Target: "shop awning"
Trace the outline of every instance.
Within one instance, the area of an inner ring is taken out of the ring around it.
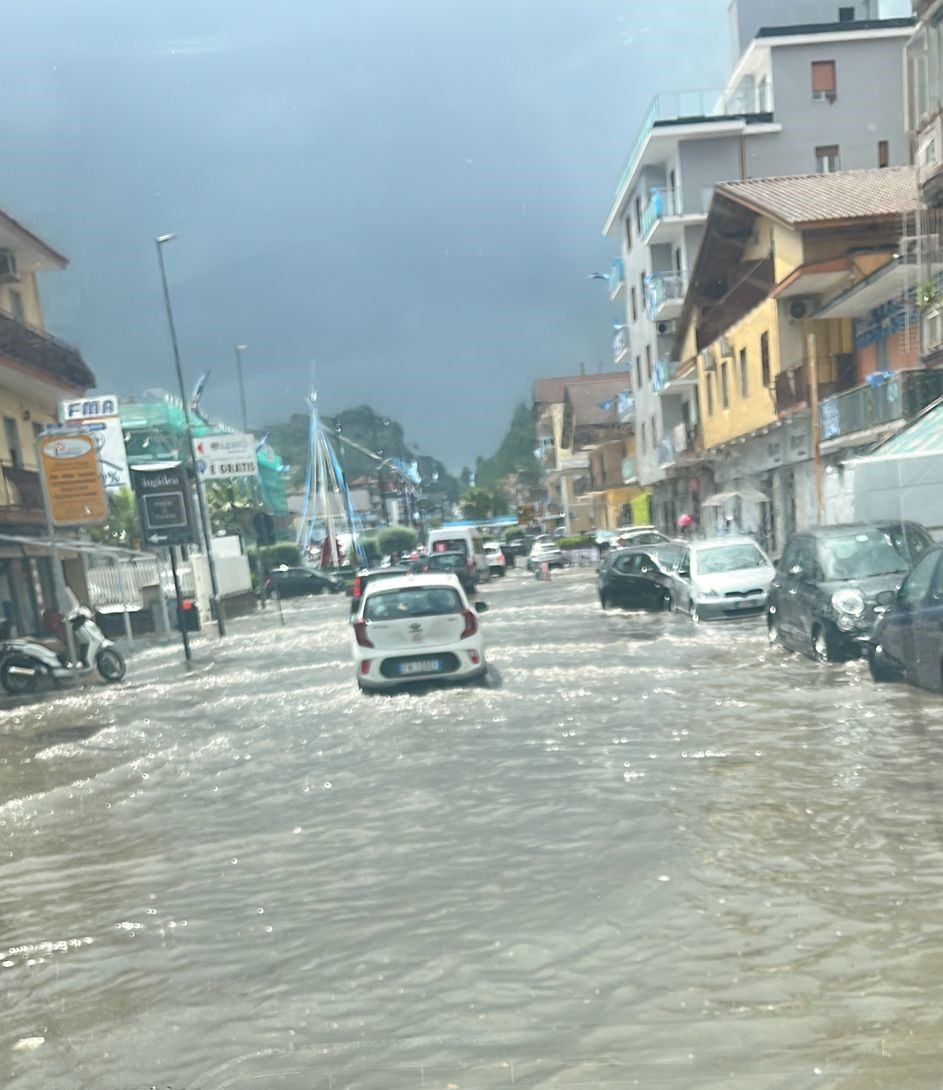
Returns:
[[[769,503],[770,499],[763,493],[755,489],[745,488],[742,489],[718,493],[712,496],[702,503],[701,507],[723,507],[728,503],[738,499],[744,500],[755,503]]]

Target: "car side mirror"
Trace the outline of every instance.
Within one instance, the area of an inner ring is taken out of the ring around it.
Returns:
[[[489,607],[488,603],[481,601],[477,601],[474,606],[476,613],[481,614],[488,612],[490,607]]]
[[[875,604],[880,607],[887,608],[894,604],[898,599],[898,591],[887,590],[879,593],[875,599]]]

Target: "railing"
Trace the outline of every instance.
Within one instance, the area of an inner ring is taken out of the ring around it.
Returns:
[[[755,87],[740,90],[730,91],[726,89],[687,91],[662,94],[654,98],[642,122],[617,188],[617,194],[621,193],[633,169],[642,147],[650,132],[657,124],[678,123],[686,120],[694,121],[769,113],[771,105],[769,88]]]
[[[713,188],[704,188],[697,197],[675,189],[663,188],[654,188],[649,191],[647,203],[641,219],[641,235],[644,239],[658,222],[666,218],[707,214],[713,195]]]
[[[820,439],[826,441],[866,431],[874,427],[910,418],[943,395],[943,371],[905,371],[886,376],[880,373],[870,382],[821,401],[819,425]]]
[[[660,466],[668,465],[675,461],[675,451],[672,439],[666,436],[661,439],[657,446],[657,461]]]
[[[616,364],[620,363],[628,356],[630,347],[628,335],[625,329],[620,329],[615,332],[612,344],[613,359]]]
[[[807,407],[809,403],[807,369],[805,365],[801,365],[796,368],[778,373],[775,378],[775,396],[777,411],[780,415],[798,409]]]
[[[6,315],[0,314],[0,356],[6,356],[45,372],[53,377],[61,379],[78,388],[84,389],[95,384],[95,379],[78,350],[46,334],[33,329]]]
[[[652,392],[658,393],[665,389],[669,384],[677,379],[678,373],[682,368],[682,361],[660,359],[654,364],[652,378]]]
[[[703,451],[703,441],[700,429],[697,424],[689,424],[681,423],[672,428],[672,439],[676,456],[685,455],[689,456],[698,454]]]
[[[622,258],[615,258],[610,269],[608,281],[610,301],[616,299],[625,286],[625,279],[624,264]]]
[[[650,320],[654,321],[659,309],[668,302],[683,302],[686,291],[686,281],[682,273],[665,273],[654,275],[647,279],[646,286],[646,301],[647,313]]]

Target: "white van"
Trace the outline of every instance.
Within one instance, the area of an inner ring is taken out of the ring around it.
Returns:
[[[478,582],[490,580],[490,564],[484,549],[484,540],[480,531],[475,527],[444,527],[428,531],[427,549],[429,553],[460,551],[465,554],[469,568]]]

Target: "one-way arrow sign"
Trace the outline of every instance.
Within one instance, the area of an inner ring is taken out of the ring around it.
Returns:
[[[130,466],[133,487],[138,499],[139,514],[145,538],[150,544],[167,546],[189,544],[195,540],[190,501],[190,486],[185,469],[181,462],[170,462]]]

